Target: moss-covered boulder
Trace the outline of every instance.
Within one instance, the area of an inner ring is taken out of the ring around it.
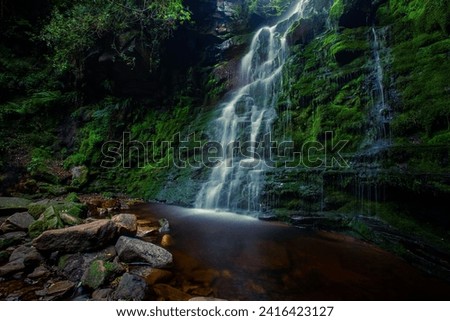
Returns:
[[[84,217],[84,213],[86,212],[84,205],[78,203],[66,202],[60,202],[45,200],[38,203],[31,204],[29,208],[31,211],[34,217],[38,217],[38,220],[31,224],[28,229],[30,237],[34,238],[38,236],[43,232],[47,230],[58,229],[67,226],[73,226],[82,223],[81,217]]]
[[[123,273],[124,269],[118,264],[113,262],[109,262],[101,260],[94,260],[90,265],[83,275],[81,281],[82,285],[91,289],[94,290],[98,289],[101,286],[115,278],[119,273]]]
[[[98,260],[112,262],[116,256],[116,252],[114,246],[110,246],[105,248],[98,252],[80,253],[80,252],[73,254],[67,254],[60,257],[58,261],[58,273],[73,282],[79,283],[81,279],[93,261]]]
[[[34,217],[36,219],[38,219],[43,212],[50,206],[50,200],[42,200],[42,201],[31,203],[28,206],[28,213]]]
[[[84,218],[87,211],[87,207],[79,202],[66,200],[67,201],[58,201],[45,199],[41,201],[29,204],[28,207],[28,211],[34,218],[38,219],[41,215],[48,207],[53,206],[57,212],[65,212],[72,216],[79,218]]]
[[[53,206],[49,206],[40,217],[39,219],[30,225],[28,230],[31,238],[34,238],[38,236],[43,232],[47,230],[57,229],[64,227],[64,223],[61,219],[60,214]]]
[[[88,181],[89,175],[89,169],[85,166],[78,166],[71,169],[72,179],[71,185],[76,188],[80,188],[86,185]]]

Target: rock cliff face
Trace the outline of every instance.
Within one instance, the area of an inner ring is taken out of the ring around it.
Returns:
[[[261,209],[288,220],[300,214],[301,222],[332,222],[329,226],[352,230],[366,238],[395,248],[403,254],[411,250],[408,245],[397,246],[388,231],[382,238],[366,217],[375,217],[407,234],[413,231],[419,243],[425,240],[445,249],[445,244],[432,236],[423,227],[424,222],[429,222],[440,230],[433,232],[443,236],[450,225],[445,209],[449,191],[448,170],[448,122],[449,112],[444,110],[445,101],[449,99],[444,73],[449,71],[449,64],[443,60],[450,49],[446,40],[449,30],[442,5],[416,2],[405,4],[398,1],[336,0],[332,1],[311,1],[310,10],[317,13],[310,18],[300,21],[293,27],[289,36],[290,58],[284,69],[284,87],[280,95],[273,135],[276,140],[292,140],[295,152],[301,154],[305,142],[315,142],[330,147],[340,141],[347,142],[342,152],[347,164],[329,162],[318,153],[319,164],[305,159],[293,168],[280,167],[266,172],[266,183]],[[244,36],[226,38],[215,48],[220,48],[218,64],[210,72],[207,90],[212,103],[234,86],[233,72],[248,43]],[[185,175],[170,174],[169,182],[156,194],[158,199],[178,202],[185,205],[191,205],[196,193],[176,193],[179,182],[188,186],[194,192],[207,177],[198,170]],[[251,26],[252,20],[261,10],[250,13],[246,26]],[[270,17],[266,16],[266,23],[270,23]]]

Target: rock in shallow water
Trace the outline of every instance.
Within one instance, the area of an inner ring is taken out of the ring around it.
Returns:
[[[171,264],[173,260],[172,254],[166,250],[156,245],[137,239],[123,236],[120,237],[115,246],[119,257],[121,261],[129,263],[137,262],[141,262],[148,263],[151,267],[160,268],[165,267]]]
[[[172,287],[166,284],[155,284],[153,288],[156,294],[161,298],[165,300],[172,301],[186,301],[191,300],[192,296],[186,293],[185,293],[178,289]]]
[[[134,267],[132,266],[129,272],[130,273],[141,277],[145,279],[148,284],[153,285],[158,283],[162,283],[166,282],[166,283],[173,277],[173,273],[169,271],[150,267],[146,266],[140,266]]]
[[[170,247],[173,243],[172,237],[168,234],[164,234],[166,235],[163,235],[161,242],[161,246],[166,247]]]
[[[155,284],[164,282],[168,281],[173,277],[173,273],[169,271],[158,269],[152,269],[152,270],[146,277],[147,282],[150,284]]]
[[[117,233],[120,235],[131,236],[135,236],[137,232],[137,219],[135,215],[131,214],[121,214],[114,216],[112,219],[113,223],[115,224],[117,229]]]

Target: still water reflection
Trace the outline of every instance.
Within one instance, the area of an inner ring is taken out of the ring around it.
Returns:
[[[262,222],[246,216],[205,210],[188,209],[160,204],[144,204],[132,209],[142,220],[166,218],[170,221],[173,243],[169,249],[173,253],[178,286],[185,290],[191,288],[196,289],[199,294],[209,294],[229,300],[413,300],[432,299],[437,300],[450,299],[450,284],[429,276],[409,265],[401,259],[374,246],[344,235],[328,232],[316,232],[304,230],[279,223]]]

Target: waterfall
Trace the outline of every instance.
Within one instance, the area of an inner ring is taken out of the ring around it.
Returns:
[[[217,129],[217,140],[221,150],[219,154],[223,160],[212,169],[209,179],[203,185],[197,196],[195,206],[199,208],[222,209],[233,211],[259,212],[261,208],[259,198],[263,187],[265,165],[263,152],[264,140],[271,131],[272,124],[277,116],[275,110],[282,84],[282,71],[288,55],[287,38],[288,31],[298,20],[304,16],[309,0],[299,0],[289,13],[282,18],[276,25],[259,29],[253,37],[249,51],[242,59],[239,74],[242,86],[234,92],[228,101],[220,105],[222,115],[209,126]]]
[[[373,26],[371,29],[373,36],[374,57],[375,63],[375,73],[376,77],[375,78],[379,93],[380,101],[380,106],[381,108],[385,108],[386,104],[385,99],[385,95],[383,81],[384,73],[383,68],[381,64],[380,52],[381,46],[380,48],[380,43],[376,29]]]
[[[390,130],[389,126],[391,121],[390,108],[387,102],[386,92],[384,84],[384,75],[383,62],[381,58],[381,54],[388,55],[387,50],[384,44],[386,35],[386,29],[384,28],[377,29],[373,26],[371,29],[370,35],[372,46],[373,65],[372,70],[372,93],[373,107],[371,113],[371,132],[368,137],[369,137],[368,145],[370,150],[374,151],[382,149],[390,145]]]

